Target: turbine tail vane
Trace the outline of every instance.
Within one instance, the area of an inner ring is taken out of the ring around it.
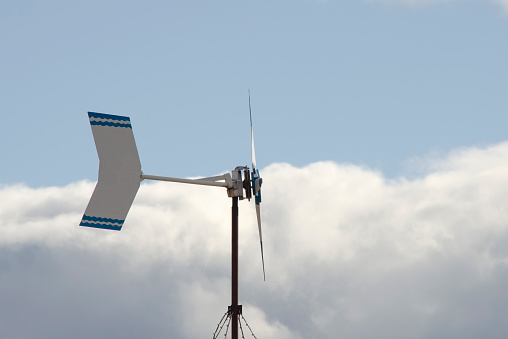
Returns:
[[[98,180],[97,184],[79,226],[92,227],[120,231],[139,188],[141,179],[141,166],[130,120],[128,117],[91,112],[88,112],[89,118],[100,162]]]

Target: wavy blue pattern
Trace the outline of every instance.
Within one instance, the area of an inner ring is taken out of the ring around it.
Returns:
[[[88,112],[89,118],[94,118],[107,119],[125,121],[129,121],[130,123],[130,118],[128,117],[115,115],[107,114],[92,112]]]
[[[103,222],[116,223],[122,224],[126,221],[125,220],[109,218],[100,217],[83,215],[83,220],[99,222]]]
[[[111,122],[95,121],[90,121],[90,124],[93,125],[105,126],[112,127],[117,127],[132,128],[131,124],[127,124]]]

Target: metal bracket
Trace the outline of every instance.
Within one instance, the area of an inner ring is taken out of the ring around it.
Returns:
[[[230,174],[228,173],[218,176],[209,177],[196,179],[188,179],[168,177],[149,175],[141,173],[140,180],[153,180],[175,182],[200,185],[220,187],[224,187],[229,189],[234,186]]]
[[[238,315],[241,315],[242,313],[242,305],[238,305],[237,312]],[[228,310],[227,314],[230,316],[232,313],[232,306],[230,306],[232,305],[228,306]]]
[[[141,172],[140,180],[153,180],[175,182],[208,186],[223,187],[227,188],[228,197],[238,197],[241,201],[246,197],[249,201],[252,195],[251,192],[251,182],[249,168],[246,166],[237,166],[230,174],[228,173],[222,175],[195,179],[190,179],[167,177],[162,176],[148,175]],[[244,189],[246,193],[244,197]],[[244,172],[242,176],[242,171]],[[245,177],[245,180],[242,178]]]
[[[244,198],[243,191],[243,187],[242,170],[246,167],[244,166],[237,166],[231,173],[232,183],[232,187],[228,188],[228,197],[237,197],[241,200],[245,199]]]
[[[250,173],[249,168],[246,166],[245,165],[244,171],[244,175],[243,188],[245,189],[246,197],[244,198],[248,199],[249,202],[252,197],[252,185]]]

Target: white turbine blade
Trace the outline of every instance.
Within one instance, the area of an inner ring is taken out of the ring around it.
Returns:
[[[251,108],[250,91],[249,89],[249,113],[250,117],[251,137],[251,149],[252,171],[252,183],[253,195],[255,196],[256,210],[257,219],[260,241],[262,261],[264,281],[266,277],[265,274],[264,259],[262,238],[261,221],[260,207],[261,197],[260,190],[262,181],[256,168],[256,162],[253,131],[252,116]]]
[[[260,241],[261,253],[262,259],[262,263],[264,280],[266,280],[264,262],[264,257],[263,250],[262,235],[261,224],[260,205],[258,204],[256,204],[256,210],[258,226]]]
[[[140,185],[141,177],[141,166],[129,117],[89,112],[90,122],[100,162],[98,182],[79,226],[84,226],[115,230],[120,230],[123,224]]]
[[[256,167],[256,161],[255,154],[254,141],[253,130],[252,119],[251,108],[250,93],[250,89],[249,91],[249,111],[250,117],[251,135],[251,154],[252,166],[253,172],[257,172],[255,171]]]

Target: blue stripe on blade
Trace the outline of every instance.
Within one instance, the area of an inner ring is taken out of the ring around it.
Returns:
[[[115,127],[132,128],[129,117],[121,116],[92,112],[88,112],[90,120],[90,124],[100,126]]]
[[[99,217],[83,215],[82,222],[81,220],[80,226],[92,227],[97,228],[115,230],[121,230],[122,227],[125,220]]]
[[[92,216],[83,215],[83,220],[89,221],[100,222],[116,223],[123,224],[125,220],[119,219],[108,218]]]
[[[79,226],[83,226],[96,228],[113,230],[120,231],[122,227],[122,225],[119,226],[111,224],[110,224],[90,223],[82,221]]]
[[[130,123],[130,118],[128,117],[115,115],[107,114],[92,112],[88,112],[89,118],[94,118],[107,119],[125,121],[129,121]]]
[[[131,128],[132,130],[132,125],[130,124],[118,123],[110,122],[94,121],[90,121],[90,124],[93,125],[105,126],[112,127],[116,127]]]

